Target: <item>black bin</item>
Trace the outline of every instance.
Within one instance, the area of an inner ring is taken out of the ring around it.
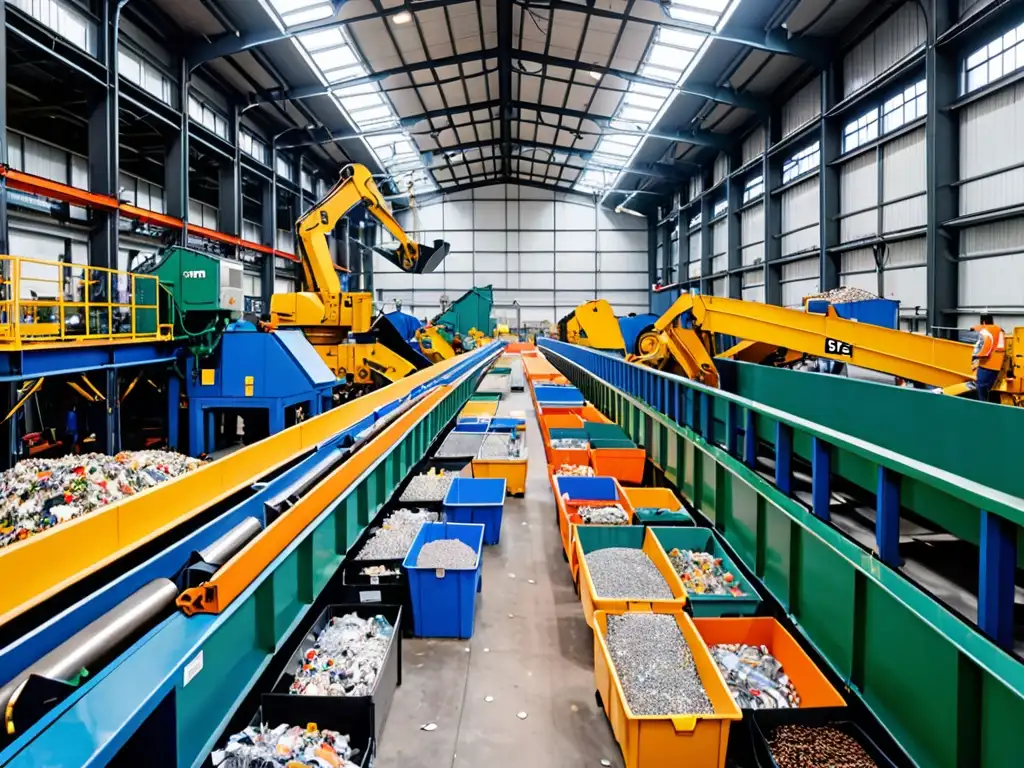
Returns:
[[[401,639],[403,612],[399,605],[337,604],[328,606],[312,625],[287,663],[284,673],[279,677],[271,692],[262,696],[264,712],[280,713],[281,722],[298,723],[316,722],[320,727],[351,734],[354,729],[360,733],[364,730],[373,738],[375,744],[379,742],[397,687],[401,682]],[[305,696],[290,694],[289,690],[294,680],[294,672],[307,651],[313,647],[318,636],[332,618],[351,613],[365,620],[379,614],[391,622],[394,632],[372,692],[364,696]]]
[[[778,768],[778,765],[772,757],[769,742],[774,729],[782,725],[797,725],[813,727],[830,726],[850,736],[860,744],[879,768],[897,768],[897,764],[871,739],[859,725],[852,721],[855,714],[845,707],[823,707],[819,708],[797,708],[770,710],[744,710],[744,718],[750,720],[751,737],[758,768]]]

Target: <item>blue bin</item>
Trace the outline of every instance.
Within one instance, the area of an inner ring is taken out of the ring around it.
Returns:
[[[503,417],[491,419],[489,424],[488,431],[495,432],[514,432],[525,425],[525,419]]]
[[[567,493],[570,500],[619,501],[619,493],[614,478],[608,477],[589,477],[555,476],[556,492],[559,497]]]
[[[484,526],[475,524],[437,523],[430,522],[422,526],[403,563],[408,576],[416,637],[452,637],[467,639],[472,636],[474,626],[476,595],[482,588],[482,554]],[[422,568],[415,565],[424,544],[441,539],[458,539],[478,552],[475,567],[464,569],[446,569]]]
[[[582,393],[576,387],[541,385],[534,388],[536,399],[541,406],[561,407],[576,406],[581,406],[585,403]]]
[[[491,419],[481,419],[472,417],[458,419],[455,428],[455,432],[471,432],[480,433],[487,432],[491,423]]]
[[[485,546],[495,545],[499,542],[504,500],[506,493],[506,480],[502,478],[470,478],[456,477],[447,492],[443,502],[443,508],[447,519],[455,523],[466,523],[481,524],[485,526],[483,542]]]

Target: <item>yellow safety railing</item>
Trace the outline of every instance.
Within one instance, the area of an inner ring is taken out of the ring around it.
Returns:
[[[0,257],[0,345],[9,349],[51,343],[78,343],[123,342],[170,339],[173,335],[173,325],[160,322],[159,281],[156,276],[135,274],[101,267],[7,255]]]

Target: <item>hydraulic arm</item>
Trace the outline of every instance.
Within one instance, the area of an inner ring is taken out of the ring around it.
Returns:
[[[559,337],[564,341],[606,351],[615,351],[622,354],[626,353],[625,344],[618,320],[611,306],[605,299],[583,303],[559,321]]]
[[[644,334],[639,345],[644,353],[632,359],[659,368],[675,368],[688,377],[718,387],[719,377],[714,362],[714,333],[732,336],[744,340],[730,351],[748,361],[787,363],[805,357],[825,358],[879,372],[938,388],[949,394],[963,394],[974,379],[971,363],[972,346],[968,344],[898,331],[839,318],[831,307],[825,315],[740,300],[684,294],[654,323],[653,329]],[[1007,354],[1008,365],[996,387],[1006,401],[1015,401],[1019,379],[1014,376],[1014,354]]]

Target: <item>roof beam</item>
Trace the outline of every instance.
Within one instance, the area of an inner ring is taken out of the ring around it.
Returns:
[[[464,143],[452,146],[440,147],[435,150],[426,150],[421,153],[424,158],[424,162],[428,162],[437,154],[449,154],[470,151],[500,144],[500,139],[493,138],[477,141]],[[511,139],[511,146],[529,149],[538,149],[561,152],[573,156],[588,157],[592,154],[592,150],[584,150],[542,142]]]
[[[325,30],[343,25],[349,25],[363,21],[385,18],[407,11],[412,13],[464,3],[472,0],[419,0],[382,9],[378,12],[344,18],[340,18],[340,13],[328,18],[292,27],[282,32],[274,23],[254,32],[238,33],[229,32],[193,46],[186,54],[189,66],[193,69],[212,60],[236,54],[271,43],[291,38],[305,33]],[[339,3],[339,9],[344,3]]]
[[[754,28],[731,26],[727,24],[723,31],[715,34],[715,39],[747,45],[752,48],[778,54],[792,56],[808,62],[819,68],[826,68],[829,63],[829,56],[825,47],[811,39],[796,37],[790,37],[788,31],[780,27],[767,30]]]
[[[497,0],[496,8],[498,32],[499,92],[499,101],[501,105],[500,126],[501,150],[501,173],[507,176],[511,168],[511,116],[512,108],[511,99],[512,89],[513,15],[512,0]]]
[[[555,66],[592,72],[618,77],[627,81],[670,89],[708,99],[712,101],[767,114],[770,109],[770,103],[752,95],[739,92],[732,88],[717,86],[713,84],[687,83],[677,86],[652,78],[645,77],[619,69],[551,56],[531,51],[516,51],[514,55],[516,59],[546,66]],[[527,75],[532,73],[522,72]]]

